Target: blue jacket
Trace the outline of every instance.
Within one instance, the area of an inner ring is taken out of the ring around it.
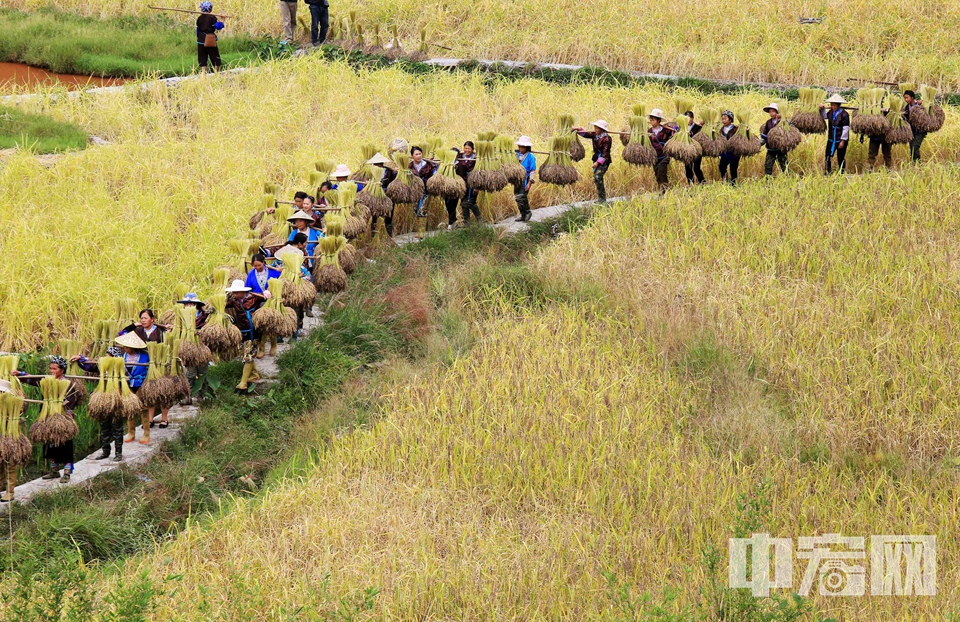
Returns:
[[[307,233],[308,240],[306,248],[307,254],[309,256],[315,256],[316,245],[320,238],[325,237],[321,231],[308,226]],[[288,243],[292,243],[295,235],[302,232],[296,229],[293,229],[290,234],[287,241]]]
[[[524,186],[528,183],[533,172],[535,172],[537,167],[536,163],[536,159],[533,153],[529,152],[524,155],[517,151],[515,152],[518,161],[526,171],[526,176],[524,180]]]
[[[261,294],[265,292],[263,290],[260,286],[257,279],[255,270],[251,270],[248,274],[245,283],[245,287],[251,288],[252,292]],[[277,270],[269,267],[265,268],[268,273],[268,279],[279,278],[281,273]]]
[[[127,365],[126,368],[128,383],[131,389],[139,388],[143,383],[147,376],[148,370],[148,366],[142,364],[149,363],[149,354],[145,351],[140,351],[134,356],[138,356],[136,362],[142,365]]]

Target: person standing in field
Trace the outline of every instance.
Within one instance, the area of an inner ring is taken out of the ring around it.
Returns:
[[[766,176],[772,176],[774,165],[778,164],[782,172],[786,172],[787,166],[787,155],[784,151],[770,149],[768,146],[764,166],[764,172]],[[761,142],[761,146],[766,146],[766,134],[779,124],[781,119],[777,103],[772,103],[762,109],[768,113],[770,117],[760,129]]]
[[[423,150],[418,146],[412,146],[410,153],[412,158],[409,167],[413,174],[421,179],[424,185],[424,193],[414,211],[416,216],[425,219],[428,215],[424,208],[424,204],[428,197],[425,189],[427,181],[437,171],[437,166],[432,162],[423,158]]]
[[[728,147],[724,152],[720,154],[718,167],[720,179],[729,181],[730,184],[735,186],[737,182],[738,170],[740,156],[734,153]],[[733,112],[729,110],[724,110],[721,116],[722,126],[720,131],[722,136],[728,140],[734,136],[737,132],[738,128],[734,123],[735,117]]]
[[[476,199],[476,193],[468,184],[468,177],[473,170],[476,164],[476,156],[474,152],[474,143],[468,140],[464,143],[462,151],[456,160],[455,169],[458,176],[460,176],[466,186],[466,192],[461,203],[462,218],[464,226],[469,223],[471,212],[478,223],[482,223],[482,220]]]
[[[212,14],[213,4],[208,1],[200,2],[199,8],[202,14],[197,17],[196,27],[198,50],[198,63],[202,72],[206,74],[208,63],[212,65],[214,73],[220,70],[222,62],[217,43],[218,38],[216,33],[224,28],[224,24],[217,17]]]
[[[73,438],[58,445],[45,444],[43,450],[44,459],[49,462],[51,470],[43,475],[40,479],[49,480],[59,478],[60,483],[68,483],[74,470],[74,453]],[[81,381],[71,381],[63,402],[63,408],[66,415],[72,419],[74,418],[74,410],[80,402],[80,394],[75,383]],[[51,356],[49,364],[49,375],[57,380],[63,380],[67,369],[67,360],[60,356]],[[40,387],[40,378],[22,378],[21,383]],[[13,375],[21,376],[27,373],[14,371]],[[60,470],[61,465],[63,470],[61,477]]]
[[[911,128],[913,132],[913,138],[909,144],[910,150],[911,160],[916,163],[920,163],[921,159],[920,150],[923,142],[926,136],[926,132],[921,131],[911,123]],[[922,104],[922,102],[916,98],[916,93],[911,90],[906,90],[903,94],[905,105],[903,116],[910,124],[910,113],[912,109]]]
[[[706,180],[702,168],[702,156],[698,156],[691,164],[685,164],[685,173],[688,184],[702,184]],[[691,110],[685,113],[690,120],[688,133],[691,138],[700,132],[703,126],[695,121],[694,114]]]
[[[578,135],[591,140],[593,148],[592,162],[593,175],[598,194],[598,201],[604,204],[607,200],[604,179],[606,173],[612,161],[611,153],[612,139],[608,132],[608,123],[603,120],[598,120],[593,123],[594,131],[586,131],[582,128],[574,128]]]
[[[531,151],[533,144],[531,140],[528,136],[521,136],[516,143],[517,150],[515,152],[518,161],[526,172],[525,177],[522,182],[514,184],[514,195],[520,215],[516,222],[524,222],[529,221],[532,215],[528,198],[529,191],[533,183],[532,175],[536,170],[536,160],[534,155]]]
[[[848,112],[840,107],[846,101],[840,94],[834,94],[826,102],[830,107],[829,111],[824,109],[822,104],[819,111],[827,123],[827,141],[825,155],[825,170],[827,174],[831,173],[832,158],[836,154],[837,162],[837,169],[839,173],[845,173],[845,156],[848,144],[850,127],[850,118]]]
[[[657,156],[654,166],[654,170],[657,184],[660,191],[665,193],[669,184],[668,171],[671,158],[664,154],[664,147],[667,142],[675,133],[672,129],[662,124],[664,118],[662,110],[655,107],[648,116],[649,122],[648,135]]]
[[[311,14],[311,43],[313,47],[317,47],[325,42],[329,28],[329,0],[304,0],[308,6]]]
[[[283,35],[282,43],[293,43],[295,40],[295,33],[297,9],[297,0],[280,0],[279,4],[282,21]]]

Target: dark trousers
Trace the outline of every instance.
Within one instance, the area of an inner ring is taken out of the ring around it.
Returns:
[[[832,156],[835,155],[837,159],[837,168],[838,172],[843,173],[845,172],[845,156],[847,149],[846,143],[843,148],[837,147],[834,150],[829,139],[825,151],[825,171],[827,174],[831,173],[832,167]]]
[[[325,42],[329,28],[329,7],[321,5],[309,5],[311,16],[311,40],[314,45],[318,45]]]
[[[779,165],[781,172],[786,172],[787,164],[787,153],[780,151],[767,149],[767,151],[764,166],[764,173],[768,176],[772,175],[775,163]]]
[[[468,188],[464,197],[461,203],[462,218],[465,225],[469,221],[471,212],[478,223],[482,221],[476,199],[476,192],[472,189]]]
[[[740,156],[734,155],[728,156],[721,156],[719,162],[719,173],[721,180],[728,180],[732,185],[736,185],[738,174],[738,168],[740,160]]]
[[[208,47],[198,43],[198,60],[200,68],[204,68],[208,66],[208,61],[215,69],[219,69],[222,63],[218,46]]]
[[[455,225],[457,218],[457,207],[460,200],[456,198],[445,198],[445,206],[447,210],[448,216],[448,225]]]
[[[670,157],[665,156],[657,158],[654,166],[654,170],[656,181],[660,190],[666,190],[669,183],[668,172],[669,171]]]
[[[921,146],[926,136],[926,132],[915,132],[913,138],[909,144],[911,157],[912,161],[919,163],[921,159],[920,152]]]
[[[594,170],[594,182],[596,186],[598,194],[598,200],[601,202],[606,202],[607,197],[605,188],[604,177],[609,167],[609,163],[605,163],[597,166]]]
[[[704,183],[705,179],[702,169],[702,157],[698,157],[691,164],[685,164],[685,172],[687,181],[691,184],[698,183]]]
[[[868,163],[872,169],[875,164],[878,154],[882,151],[884,165],[888,168],[892,166],[892,145],[875,137],[870,137],[868,149]]]
[[[514,196],[517,206],[521,215],[529,213],[530,209],[528,198],[528,192],[525,187],[525,183],[522,182],[513,184]]]
[[[44,457],[53,464],[60,464],[65,465],[74,463],[74,449],[73,440],[71,439],[59,445],[44,445]]]
[[[116,455],[122,455],[123,445],[123,438],[125,431],[126,418],[113,418],[100,423],[100,435],[101,447],[104,453],[109,454],[111,441],[113,442]]]

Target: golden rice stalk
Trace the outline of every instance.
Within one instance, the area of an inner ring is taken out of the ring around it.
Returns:
[[[180,356],[180,349],[181,343],[179,339],[170,339],[171,351],[170,364],[167,375],[173,389],[173,393],[177,394],[177,399],[186,398],[191,395],[191,386],[185,375],[185,371]]]
[[[751,112],[747,109],[734,113],[739,122],[737,133],[727,140],[727,146],[730,152],[741,157],[747,157],[755,155],[760,152],[761,147],[759,138],[750,126]]]
[[[231,285],[231,270],[228,268],[218,268],[213,271],[211,278],[211,283],[216,292],[221,292]]]
[[[579,135],[573,133],[573,138],[570,149],[570,157],[573,162],[580,162],[585,158],[586,152],[584,147],[580,140]],[[565,131],[571,132],[575,125],[574,115],[560,114],[558,120],[558,133]],[[518,181],[510,180],[510,183],[517,183],[522,182],[525,175],[525,170],[523,175]]]
[[[32,454],[32,447],[29,440],[21,431],[20,424],[24,403],[23,397],[5,393],[0,393],[0,461],[14,467],[27,463],[30,459]]]
[[[883,113],[883,102],[886,95],[886,90],[882,88],[866,88],[857,90],[857,101],[858,109],[854,113],[851,120],[851,131],[862,135],[878,137],[885,135],[890,126],[888,119]]]
[[[664,146],[664,155],[680,161],[686,164],[689,164],[702,155],[702,148],[699,142],[693,140],[689,135],[689,119],[684,113],[676,118],[677,130]]]
[[[420,178],[412,174],[410,167],[411,158],[407,153],[395,152],[391,157],[397,168],[397,177],[386,187],[386,194],[394,204],[416,204],[424,194],[424,184]]]
[[[213,355],[210,349],[198,340],[196,332],[196,312],[191,305],[177,305],[172,338],[180,339],[180,349],[179,356],[184,365],[188,367],[203,367],[209,364],[213,359]]]
[[[629,116],[628,119],[628,125],[624,126],[620,134],[620,139],[623,146],[625,147],[630,144],[633,137],[633,133],[631,125],[629,123]],[[643,117],[646,121],[646,106],[643,104],[634,104],[631,108],[631,116],[638,116]],[[646,131],[646,126],[643,127],[644,131]]]
[[[466,185],[461,177],[456,174],[455,165],[457,152],[450,150],[444,150],[440,152],[440,163],[437,173],[428,179],[426,186],[427,193],[433,196],[439,196],[445,199],[458,199],[464,197],[466,190]],[[353,271],[349,269],[348,274]]]
[[[549,154],[539,173],[539,179],[544,182],[560,186],[571,185],[579,181],[580,176],[570,156],[570,148],[573,138],[573,133],[564,127],[566,119],[561,117],[560,121],[557,125],[554,136],[550,140]]]
[[[791,124],[802,134],[822,134],[826,132],[826,122],[821,113],[819,107],[826,97],[826,90],[817,88],[800,88],[797,110],[790,120]]]
[[[79,376],[85,375],[78,362],[74,362],[70,361],[73,357],[82,354],[82,345],[80,341],[68,339],[58,339],[58,350],[60,355],[68,361],[66,375]],[[86,393],[84,388],[84,394]]]
[[[64,413],[63,402],[72,384],[66,379],[58,380],[52,377],[45,377],[40,380],[40,387],[43,397],[43,403],[37,419],[30,427],[29,436],[33,442],[54,445],[60,445],[75,437],[79,430],[75,421]]]
[[[345,274],[350,275],[355,271],[359,254],[355,247],[347,242],[346,238],[342,236],[337,236],[338,246],[338,261]],[[313,290],[314,298],[316,295],[316,290],[312,284],[308,283]]]
[[[25,396],[22,385],[18,378],[11,373],[18,369],[19,361],[19,355],[13,355],[6,355],[0,356],[0,380],[7,380],[11,385],[12,394],[21,397]]]
[[[913,138],[913,132],[911,126],[903,117],[904,101],[902,97],[890,94],[887,100],[887,104],[889,111],[886,116],[890,124],[890,127],[885,134],[885,141],[890,144],[905,144],[910,142]]]

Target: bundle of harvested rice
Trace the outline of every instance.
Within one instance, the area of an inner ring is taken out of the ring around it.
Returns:
[[[910,142],[913,138],[913,132],[911,126],[903,117],[904,103],[903,98],[895,95],[890,95],[887,100],[887,105],[889,110],[886,116],[890,124],[890,127],[885,134],[885,141],[890,144],[905,144]]]
[[[586,152],[578,134],[573,134],[570,150],[570,157],[573,162],[580,162],[585,158]],[[572,115],[562,114],[559,118],[559,125],[561,128],[565,126],[570,132],[574,127],[574,118]],[[522,181],[525,175],[519,179]],[[512,181],[510,183],[518,183]]]
[[[702,152],[702,157],[706,157],[711,158],[720,156],[726,148],[726,142],[719,130],[719,112],[715,109],[708,108],[701,111],[701,117],[703,125],[700,131],[693,136],[694,140],[700,144]]]
[[[94,340],[89,349],[91,358],[98,358],[105,355],[108,348],[112,346],[113,340],[119,331],[116,320],[98,320],[95,324],[95,328],[94,332],[95,336]]]
[[[561,117],[555,128],[555,134],[550,138],[549,154],[539,173],[539,179],[544,182],[560,186],[571,185],[579,181],[580,176],[570,156],[570,147],[574,135],[567,124],[571,119]]]
[[[250,229],[257,230],[266,214],[266,210],[276,208],[277,204],[276,202],[279,186],[268,182],[264,184],[264,194],[262,195],[260,208],[251,218],[248,224]]]
[[[687,112],[694,112],[695,103],[694,100],[684,96],[679,95],[673,97],[673,103],[678,116],[685,116]]]
[[[768,132],[767,137],[767,142],[768,148],[789,153],[799,145],[802,139],[802,135],[797,128],[793,127],[784,115],[778,125]]]
[[[267,284],[271,296],[260,309],[254,312],[252,317],[255,328],[265,337],[281,337],[285,338],[291,336],[295,330],[291,330],[283,304],[283,282],[278,279],[270,279]],[[328,238],[321,238],[320,243],[321,244]]]
[[[304,259],[303,254],[288,252],[278,257],[283,263],[280,278],[282,282],[282,299],[285,306],[296,308],[311,308],[318,293],[313,285],[302,277],[302,270]]]
[[[514,185],[523,183],[526,178],[526,171],[519,162],[516,155],[516,150],[514,141],[508,136],[497,136],[494,141],[495,151],[501,162],[501,170],[509,183]],[[572,124],[572,117],[569,118]],[[574,159],[572,155],[570,159]]]
[[[192,305],[177,305],[175,318],[171,337],[180,341],[180,349],[179,356],[185,366],[190,367],[206,367],[213,359],[213,355],[210,349],[199,341],[196,331],[196,311]]]
[[[356,204],[365,206],[369,211],[370,216],[383,218],[391,215],[393,211],[393,203],[387,195],[383,188],[379,175],[376,179],[366,184],[363,190],[357,195]]]
[[[342,236],[338,236],[338,251],[337,255],[339,263],[345,274],[350,275],[355,271],[359,257],[359,253],[353,245],[348,242],[346,238]]]
[[[817,88],[800,88],[797,110],[790,120],[791,125],[803,134],[822,134],[826,132],[826,120],[821,116],[820,107],[826,95],[826,90]]]
[[[380,33],[380,28],[378,23],[375,23],[373,27],[373,39],[370,45],[369,45],[363,50],[367,54],[377,54],[382,53],[383,49],[382,39]]]
[[[371,143],[366,143],[361,146],[362,160],[360,165],[354,173],[348,178],[353,181],[364,182],[370,182],[377,176],[378,169],[373,165],[367,162],[376,155],[377,151],[376,146]]]
[[[159,343],[149,342],[147,346],[150,361],[147,376],[137,394],[143,404],[148,407],[161,408],[166,408],[172,405],[178,399],[180,390],[179,383],[172,378],[166,375],[166,370],[170,363],[171,347],[169,343]]]
[[[922,105],[913,107],[910,111],[909,123],[913,126],[920,132],[930,133],[938,131],[942,128],[945,118],[945,114],[941,106],[936,104],[936,88],[926,85],[921,85],[920,90],[917,95],[920,100]]]
[[[231,274],[231,270],[228,268],[218,268],[213,270],[211,277],[211,283],[215,291],[221,292],[227,288],[232,283]]]
[[[6,393],[0,393],[0,462],[6,463],[7,467],[15,467],[26,463],[30,460],[32,453],[32,447],[29,440],[22,432],[20,426],[21,415],[25,400],[21,397]]]
[[[851,131],[862,135],[879,137],[885,135],[890,126],[889,121],[883,113],[883,102],[886,95],[886,90],[882,88],[866,88],[857,90],[857,104],[858,108],[854,113],[851,120]]]
[[[620,139],[623,146],[625,147],[629,145],[633,136],[633,130],[629,122],[630,117],[628,117],[628,125],[624,127],[620,133]],[[632,116],[644,117],[644,123],[646,123],[646,106],[643,104],[636,104],[631,107]],[[646,124],[643,129],[646,133]]]
[[[469,175],[467,182],[470,188],[486,192],[498,192],[507,186],[508,180],[502,169],[502,163],[495,155],[495,147],[492,140],[477,140],[476,145],[477,162],[473,170]]]
[[[70,376],[84,376],[85,374],[80,366],[78,362],[71,361],[72,357],[82,354],[82,345],[78,340],[60,339],[58,345],[59,354],[69,362],[65,373]],[[81,380],[75,378],[70,380],[73,393],[77,398],[79,402],[85,401],[88,396],[88,391],[85,383]]]
[[[738,130],[732,137],[727,140],[727,147],[733,154],[742,157],[748,157],[758,154],[761,148],[760,140],[750,125],[751,113],[748,109],[734,113],[736,117],[739,121]]]
[[[225,310],[226,304],[226,293],[218,293],[210,296],[207,300],[213,311],[202,328],[197,333],[199,340],[214,353],[223,358],[233,357],[238,351],[242,342],[242,334]],[[302,265],[303,258],[299,256]],[[153,358],[151,353],[151,363]]]
[[[190,384],[186,376],[182,361],[180,357],[180,347],[181,343],[179,339],[173,339],[169,341],[171,346],[170,355],[170,363],[168,372],[168,376],[177,395],[177,399],[190,398],[192,390]]]
[[[319,241],[317,248],[321,256],[314,269],[314,283],[320,293],[338,293],[346,288],[347,276],[340,265],[338,257],[339,244],[336,236],[329,235]]]
[[[288,221],[295,211],[293,205],[287,204],[279,204],[274,214],[275,219],[269,235],[263,238],[263,244],[268,246],[282,244],[286,242],[294,225]],[[245,241],[249,245],[249,242]]]
[[[367,222],[363,220],[353,213],[357,195],[357,184],[353,182],[343,182],[338,184],[337,188],[324,193],[324,197],[331,208],[339,208],[339,212],[334,212],[339,218],[343,225],[343,235],[350,239],[355,239],[362,235],[367,229]]]
[[[397,25],[391,25],[390,30],[391,30],[392,38],[391,43],[384,49],[384,55],[390,60],[395,60],[403,54],[403,49],[400,41],[398,37]]]
[[[429,45],[427,41],[427,35],[426,28],[422,27],[419,34],[419,43],[417,49],[407,55],[410,60],[416,62],[421,62],[427,60],[429,57]]]
[[[437,171],[426,183],[426,192],[433,196],[439,196],[445,199],[460,199],[465,195],[466,185],[462,178],[457,175],[455,167],[457,152],[452,150],[444,150],[439,153],[440,164]]]
[[[79,431],[76,422],[64,412],[63,403],[71,384],[67,379],[56,379],[52,377],[45,377],[40,380],[40,387],[43,397],[43,403],[37,419],[31,426],[29,432],[30,439],[34,442],[43,444],[60,445],[74,438]]]
[[[624,161],[637,166],[652,166],[656,163],[657,154],[650,141],[648,131],[648,121],[645,106],[641,104],[633,106],[633,111],[640,114],[633,114],[629,119],[629,126],[630,135],[623,152]]]
[[[123,417],[123,403],[121,399],[121,390],[119,382],[118,366],[123,370],[124,360],[118,357],[100,357],[97,363],[100,374],[98,385],[90,397],[88,409],[88,414],[95,420],[101,422]]]
[[[137,395],[132,392],[127,379],[126,365],[124,363],[124,359],[118,358],[117,371],[120,390],[121,409],[124,417],[131,419],[135,419],[139,417],[143,409],[143,404]]]
[[[702,155],[702,148],[699,142],[693,140],[689,135],[689,119],[684,113],[676,118],[677,130],[664,146],[664,155],[680,161],[688,165]]]
[[[24,396],[22,384],[18,378],[12,374],[18,369],[19,361],[19,355],[4,355],[0,357],[0,380],[7,380],[11,385],[11,390],[13,394],[22,397]]]
[[[422,180],[413,174],[409,167],[411,159],[408,154],[401,152],[394,152],[391,157],[397,168],[397,177],[386,187],[386,194],[394,204],[416,204],[424,194],[424,185]]]
[[[116,300],[116,313],[115,318],[120,326],[125,327],[135,323],[139,321],[139,311],[140,307],[135,299],[127,298]]]

